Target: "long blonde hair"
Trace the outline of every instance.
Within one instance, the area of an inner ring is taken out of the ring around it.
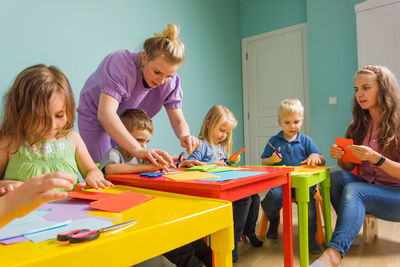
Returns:
[[[232,131],[237,125],[237,120],[229,109],[221,105],[215,105],[210,109],[206,115],[204,120],[200,131],[199,138],[204,140],[208,143],[213,146],[217,145],[212,141],[212,136],[215,130],[222,126],[228,126],[231,130],[227,132],[227,136],[225,140],[220,144],[225,152],[227,157],[232,153]]]
[[[375,66],[370,65],[363,68],[356,73],[355,77],[362,74],[370,74],[375,76],[379,87],[377,103],[382,111],[382,114],[378,124],[379,131],[378,136],[378,144],[379,148],[382,153],[386,152],[390,155],[398,155],[400,127],[400,98],[399,85],[397,80],[393,73],[386,67],[377,65]],[[353,121],[349,126],[346,133],[346,137],[353,139],[355,144],[361,145],[368,131],[371,119],[368,110],[362,110],[355,97],[354,96],[353,105]]]
[[[155,33],[155,37],[148,38],[143,44],[143,48],[148,57],[150,61],[159,56],[161,56],[167,61],[172,64],[179,64],[183,62],[185,50],[184,45],[178,38],[179,31],[176,25],[172,24],[167,24],[167,28],[161,34]]]
[[[59,68],[52,66],[48,66],[41,64],[25,68],[16,78],[8,93],[4,97],[3,101],[4,109],[2,122],[0,128],[0,138],[7,137],[16,141],[18,146],[22,143],[32,146],[44,140],[50,134],[52,127],[52,117],[50,111],[50,98],[55,93],[59,93],[64,96],[67,120],[66,125],[54,136],[57,138],[64,136],[73,128],[75,117],[75,102],[69,81]]]

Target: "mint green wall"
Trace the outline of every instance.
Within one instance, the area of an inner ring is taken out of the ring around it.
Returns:
[[[37,1],[23,0],[1,0],[0,19],[0,95],[3,96],[10,86],[16,75],[23,69],[31,65],[41,63],[59,66],[69,78],[72,85],[76,100],[85,81],[107,54],[118,49],[140,50],[144,40],[157,32],[161,32],[169,22],[177,24],[181,30],[180,38],[186,45],[186,60],[178,73],[181,77],[184,91],[184,113],[193,134],[197,137],[204,115],[213,104],[222,104],[231,109],[240,123],[234,133],[235,151],[243,147],[242,89],[241,82],[241,60],[239,14],[239,0],[167,0],[115,0],[111,1],[101,0],[71,0],[67,1],[41,0]],[[155,133],[149,146],[167,150],[171,154],[177,154],[182,150],[169,124],[164,110],[154,118]]]
[[[353,76],[357,69],[357,56],[356,23],[354,5],[363,0],[307,0],[303,1],[295,0],[274,1],[270,0],[245,0],[240,2],[241,26],[241,38],[267,32],[297,24],[307,22],[308,42],[310,113],[311,136],[328,161],[327,165],[335,165],[336,161],[332,160],[329,155],[329,148],[334,141],[334,136],[343,137],[348,124],[351,120],[351,103],[353,96]],[[338,105],[328,105],[328,98],[332,96],[337,96]]]
[[[311,119],[311,136],[327,159],[329,165],[336,165],[336,161],[332,160],[329,155],[329,148],[334,142],[334,136],[343,137],[348,125],[352,119],[351,108],[351,103],[354,95],[353,84],[353,76],[358,69],[357,56],[356,19],[354,5],[363,1],[359,0],[341,0],[337,1],[325,0],[307,0],[308,43],[310,86],[310,101],[311,105],[310,109]],[[331,96],[337,96],[337,105],[328,105],[328,98]]]
[[[280,1],[272,0],[242,0],[240,3],[240,28],[241,38],[245,38],[251,36],[294,25],[306,22],[306,0],[278,0]]]

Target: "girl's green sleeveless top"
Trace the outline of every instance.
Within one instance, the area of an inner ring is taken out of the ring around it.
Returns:
[[[58,171],[65,172],[74,175],[78,180],[78,169],[75,158],[75,152],[72,144],[68,138],[60,140],[42,142],[40,146],[30,147],[24,144],[21,145],[18,150],[9,161],[5,173],[4,180],[15,180],[24,182],[33,177],[40,175]]]

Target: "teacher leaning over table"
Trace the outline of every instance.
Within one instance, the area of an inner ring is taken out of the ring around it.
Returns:
[[[201,142],[197,138],[191,135],[188,125],[183,115],[182,106],[183,93],[180,84],[180,79],[176,72],[184,60],[184,45],[178,38],[178,28],[173,24],[168,24],[166,29],[162,33],[148,39],[144,42],[143,51],[133,52],[126,50],[120,50],[111,53],[102,61],[97,69],[87,80],[81,92],[78,109],[78,125],[80,134],[85,142],[92,157],[96,162],[100,162],[101,158],[111,147],[111,139],[135,157],[147,159],[154,164],[162,165],[165,169],[173,163],[167,152],[157,149],[142,148],[126,129],[119,118],[119,114],[128,109],[142,109],[151,117],[155,116],[164,105],[172,127],[182,146],[190,151]]]

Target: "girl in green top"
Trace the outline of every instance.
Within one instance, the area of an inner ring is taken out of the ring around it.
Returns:
[[[104,179],[102,172],[98,169],[89,154],[84,143],[79,134],[72,130],[74,123],[75,116],[74,112],[75,106],[73,95],[68,79],[58,68],[53,66],[35,65],[24,70],[18,75],[11,88],[4,98],[4,114],[0,129],[0,176],[4,176],[5,180],[0,181],[0,193],[5,194],[29,179],[39,175],[57,171],[69,173],[78,178],[78,169],[86,181],[77,185],[79,187],[86,187],[103,188],[113,185]]]

